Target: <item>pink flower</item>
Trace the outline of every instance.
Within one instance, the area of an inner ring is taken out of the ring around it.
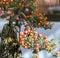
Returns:
[[[6,19],[10,19],[10,16],[7,16]]]
[[[27,35],[22,36],[25,38]]]
[[[33,30],[36,30],[36,28],[33,28]]]
[[[39,34],[40,37],[42,37],[42,34]]]
[[[27,34],[28,32],[29,31],[25,30],[24,33]]]
[[[33,35],[35,36],[33,37],[37,39],[37,35]]]
[[[23,37],[24,33],[25,32],[20,32],[20,36],[21,34]]]
[[[44,38],[48,38],[48,36],[44,36]]]

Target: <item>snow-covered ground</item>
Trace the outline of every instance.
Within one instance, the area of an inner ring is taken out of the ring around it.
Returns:
[[[39,28],[37,30],[38,32],[44,34],[42,35],[47,35],[48,37],[48,39],[55,38],[55,42],[58,42],[60,39],[60,22],[54,22],[54,24],[51,30],[50,29],[46,30],[45,30],[42,28],[43,29]],[[24,57],[25,56],[25,58],[31,58],[32,52],[31,50],[27,49],[25,50],[24,48],[20,47],[22,51]],[[0,19],[0,30],[2,30],[4,25],[4,24],[8,23],[8,21],[4,19]],[[55,58],[53,57],[52,56],[50,53],[48,55],[47,51],[44,57],[45,58]],[[60,45],[58,44],[59,47],[53,52],[55,52],[59,50],[60,49]],[[41,51],[42,55],[40,55],[42,58],[43,54]],[[24,28],[22,25],[22,30]],[[30,57],[26,57],[28,55]],[[1,38],[0,40],[1,42]]]

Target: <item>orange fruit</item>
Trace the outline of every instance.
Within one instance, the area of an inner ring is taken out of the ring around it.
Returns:
[[[27,48],[27,46],[24,46],[24,48]]]
[[[14,2],[14,0],[10,0],[10,2]]]
[[[8,4],[8,2],[5,3]]]
[[[37,47],[34,49],[39,50],[39,48]]]
[[[31,11],[32,14],[34,14],[34,11]]]
[[[47,43],[44,44],[47,46],[49,46],[49,44]]]
[[[20,39],[24,37],[20,36]]]
[[[23,7],[24,7],[24,4],[20,5]]]

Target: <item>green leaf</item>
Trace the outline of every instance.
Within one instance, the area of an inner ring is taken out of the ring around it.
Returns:
[[[30,4],[30,9],[33,10],[37,9],[36,8],[35,6],[31,5]]]
[[[38,52],[39,51],[35,50],[32,52],[37,54]]]

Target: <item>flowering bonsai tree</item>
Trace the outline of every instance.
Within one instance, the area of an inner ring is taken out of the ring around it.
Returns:
[[[33,26],[34,28],[43,27],[45,29],[51,29],[52,24],[46,20],[48,20],[48,18],[46,16],[41,14],[42,13],[37,13],[36,8],[36,4],[35,6],[36,2],[35,4],[36,0],[31,1],[33,0],[1,0],[0,3],[0,16],[1,18],[5,18],[9,20],[9,24],[4,25],[2,32],[2,38],[3,40],[2,40],[4,44],[2,44],[8,47],[6,47],[8,51],[10,46],[10,51],[12,52],[13,50],[13,54],[11,53],[13,56],[13,58],[14,58],[14,52],[15,54],[14,48],[17,49],[14,47],[18,46],[17,47],[18,48],[19,44],[20,44],[21,45],[25,48],[32,48],[38,51],[38,50],[42,49],[46,49],[44,48],[48,46],[47,45],[49,45],[48,40],[46,45],[44,44],[44,46],[41,45],[43,44],[39,42],[42,41],[44,38],[44,42],[45,44],[46,39],[45,41],[46,38],[45,37],[43,38],[41,35],[42,34],[36,34],[34,30],[32,31]],[[29,31],[28,28],[25,28],[24,32],[21,32],[21,26],[27,24],[25,23],[29,24],[25,27],[28,27],[29,25],[30,29]],[[20,39],[18,44],[18,43],[17,36],[17,31],[19,34],[19,39]],[[10,40],[7,40],[8,45],[7,46],[6,41],[5,39],[9,38],[8,39]],[[19,30],[19,32],[15,27],[17,26]],[[16,44],[17,42],[18,45],[17,46]],[[53,49],[52,47],[50,50]],[[12,23],[15,22],[15,24]],[[21,35],[25,34],[24,35],[24,36]],[[36,36],[34,36],[35,33]],[[24,40],[21,40],[22,39]]]

